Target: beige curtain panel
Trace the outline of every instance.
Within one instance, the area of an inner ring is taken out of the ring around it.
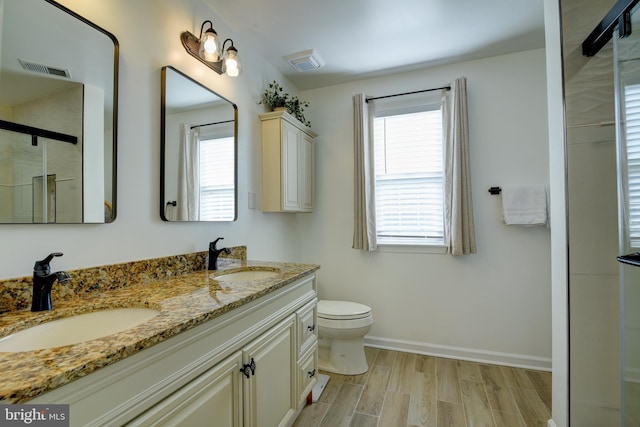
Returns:
[[[354,219],[353,249],[373,251],[377,250],[376,235],[375,204],[375,180],[373,160],[373,143],[371,127],[373,110],[368,107],[365,94],[358,94],[353,97],[354,109]]]
[[[451,83],[449,92],[445,95],[444,108],[444,124],[445,162],[444,168],[445,178],[444,205],[445,225],[445,234],[449,252],[454,255],[464,255],[476,253],[476,248],[472,201],[469,149],[466,78],[459,78]]]
[[[177,219],[183,221],[195,221],[199,220],[200,195],[199,190],[200,173],[199,168],[199,133],[197,129],[191,129],[191,125],[182,123],[181,126],[181,141],[179,154],[180,158],[178,175],[179,182],[177,200]]]

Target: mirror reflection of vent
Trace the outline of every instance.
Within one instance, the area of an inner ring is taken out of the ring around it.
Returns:
[[[70,80],[71,75],[69,70],[36,63],[34,62],[18,59],[24,70],[45,74],[52,75],[60,77],[69,78]]]

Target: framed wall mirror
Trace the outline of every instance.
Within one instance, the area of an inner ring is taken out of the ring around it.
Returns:
[[[118,58],[118,41],[113,35],[52,0],[11,0],[0,2],[0,168],[0,223],[102,223],[114,221],[116,213],[116,161]]]
[[[237,106],[174,68],[166,65],[161,71],[161,161],[160,215],[163,221],[235,221],[237,217]]]

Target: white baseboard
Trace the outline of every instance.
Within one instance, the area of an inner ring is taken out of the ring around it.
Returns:
[[[521,368],[540,370],[551,371],[551,358],[546,358],[516,354],[496,352],[456,347],[410,341],[398,340],[372,336],[365,336],[365,345],[371,347],[428,355],[447,358],[453,358],[461,360],[509,366]]]

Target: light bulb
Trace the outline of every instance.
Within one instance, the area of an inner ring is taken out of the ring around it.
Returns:
[[[220,53],[219,42],[216,32],[212,29],[208,29],[203,36],[200,42],[200,54],[203,59],[209,62],[215,62],[219,61],[220,57]]]
[[[238,53],[236,49],[232,46],[226,51],[225,56],[225,61],[224,65],[226,74],[231,77],[237,77],[240,73],[240,65],[238,57]]]

